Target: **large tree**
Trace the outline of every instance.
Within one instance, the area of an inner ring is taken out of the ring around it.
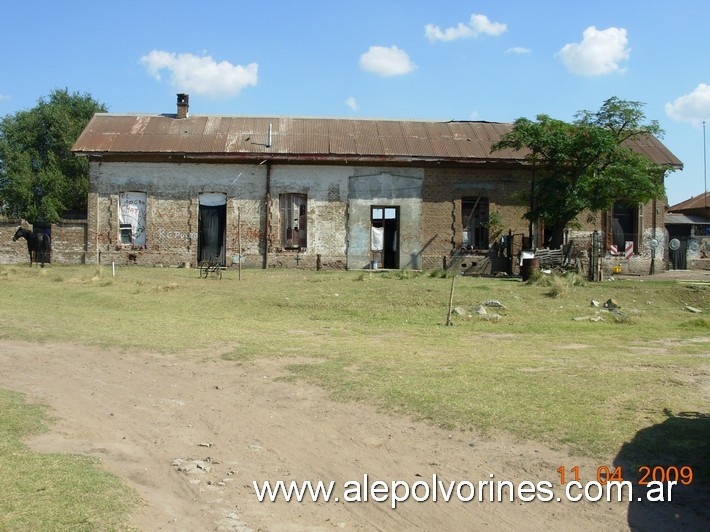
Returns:
[[[578,216],[585,211],[592,213],[611,209],[616,201],[624,201],[630,204],[642,203],[664,196],[664,176],[669,169],[632,150],[628,141],[648,135],[660,137],[663,132],[656,121],[648,121],[643,112],[643,103],[623,100],[614,97],[605,101],[598,112],[582,111],[576,114],[574,122],[568,123],[539,114],[535,122],[525,118],[516,120],[512,129],[493,147],[493,151],[512,149],[525,151],[527,161],[532,165],[532,179],[529,198],[530,208],[524,216],[532,222],[541,220],[549,232],[548,245],[556,247],[561,245],[565,228],[575,223]]]
[[[97,102],[89,94],[70,93],[66,88],[53,91],[48,98],[41,98],[36,107],[5,116],[0,122],[0,206],[8,216],[27,219],[33,222],[54,222],[59,220],[63,212],[69,210],[86,210],[88,187],[88,162],[83,158],[76,158],[71,151],[71,147],[95,112],[106,112],[106,106]]]

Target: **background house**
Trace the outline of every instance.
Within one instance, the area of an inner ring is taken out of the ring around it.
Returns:
[[[665,220],[670,245],[669,256],[669,266],[674,269],[710,269],[710,193],[705,193],[691,198],[668,208]]]

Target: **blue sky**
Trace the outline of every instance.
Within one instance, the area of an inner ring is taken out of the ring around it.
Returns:
[[[160,2],[142,1],[4,1],[2,6],[0,116],[35,107],[37,101],[59,87],[91,95],[115,113],[175,113],[175,93],[190,93],[190,114],[258,115],[508,121],[543,114],[570,121],[578,110],[597,110],[608,97],[645,102],[647,118],[658,120],[665,131],[663,142],[685,163],[684,171],[673,173],[666,182],[670,205],[704,192],[706,180],[702,121],[710,121],[710,4],[705,0],[524,1],[324,0]]]

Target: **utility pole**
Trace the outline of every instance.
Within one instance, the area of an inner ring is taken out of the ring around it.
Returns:
[[[704,207],[706,208],[708,207],[707,200],[708,193],[707,182],[707,168],[706,145],[706,127],[705,129],[706,122],[704,121],[702,122],[703,128],[703,149],[704,165],[703,163],[704,169]]]

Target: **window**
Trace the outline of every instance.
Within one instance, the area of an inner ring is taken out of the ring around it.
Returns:
[[[298,194],[289,193],[280,195],[280,214],[281,236],[282,245],[286,249],[298,249],[307,247],[307,198],[305,194]]]
[[[463,233],[462,244],[465,248],[488,249],[489,245],[489,231],[487,226],[489,218],[489,203],[487,197],[465,197],[461,199],[462,219],[462,229]]]
[[[119,231],[120,235],[120,244],[125,245],[131,245],[133,241],[133,235],[132,225],[129,223],[121,223]]]
[[[137,247],[144,247],[146,244],[146,193],[142,192],[124,192],[119,195],[119,242],[123,245],[131,245]]]

